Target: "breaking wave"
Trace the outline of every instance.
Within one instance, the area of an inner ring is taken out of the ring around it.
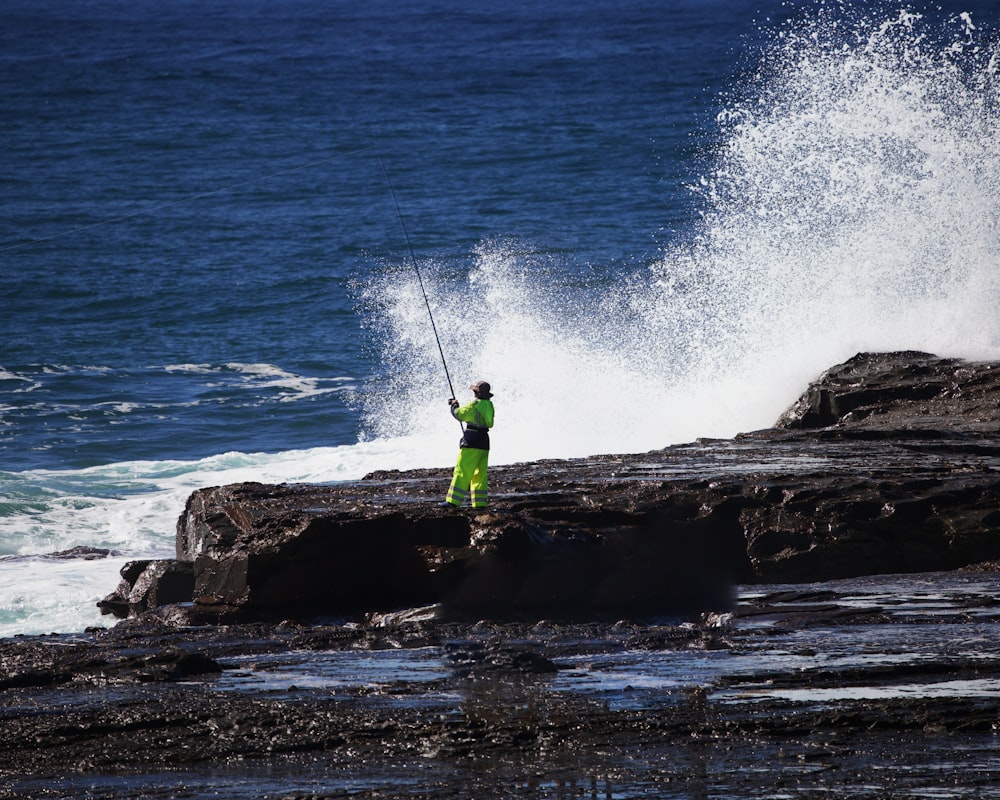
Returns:
[[[919,349],[946,356],[995,357],[1000,349],[998,266],[1000,262],[1000,89],[1000,53],[995,32],[981,30],[968,13],[942,20],[907,10],[862,11],[833,2],[770,32],[748,79],[721,99],[717,120],[719,144],[705,173],[689,187],[699,218],[686,235],[665,245],[661,257],[641,272],[605,281],[521,242],[490,241],[475,250],[467,275],[449,274],[440,264],[424,264],[425,282],[457,393],[466,398],[468,383],[481,378],[492,382],[498,411],[494,461],[647,450],[704,436],[725,436],[770,425],[820,371],[863,350]],[[361,305],[385,369],[364,407],[366,428],[374,436],[458,434],[444,404],[448,391],[420,288],[411,272],[397,266],[363,288]]]

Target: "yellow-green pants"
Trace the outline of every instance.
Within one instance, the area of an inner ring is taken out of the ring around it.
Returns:
[[[475,448],[461,448],[459,453],[452,480],[447,496],[447,502],[460,507],[468,496],[471,502],[472,507],[486,507],[488,499],[488,489],[487,466],[489,451]]]

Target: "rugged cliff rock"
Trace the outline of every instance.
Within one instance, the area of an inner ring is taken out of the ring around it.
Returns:
[[[357,482],[328,485],[274,486],[243,484],[205,489],[192,494],[177,525],[177,563],[143,562],[126,566],[119,590],[101,602],[103,609],[121,616],[168,602],[191,600],[192,614],[224,619],[337,615],[441,602],[445,615],[495,617],[669,615],[726,607],[734,583],[813,581],[870,574],[950,569],[1000,559],[1000,366],[911,353],[861,354],[823,374],[772,428],[724,440],[701,441],[645,453],[521,464],[491,469],[492,507],[483,513],[440,506],[450,470],[380,472]]]
[[[973,436],[991,437],[1000,429],[1000,363],[944,359],[925,353],[909,351],[898,353],[864,353],[830,369],[812,383],[800,398],[776,423],[776,427],[788,429],[812,429],[830,427],[881,432],[883,438],[890,439],[900,430],[935,432],[942,437],[967,434]]]

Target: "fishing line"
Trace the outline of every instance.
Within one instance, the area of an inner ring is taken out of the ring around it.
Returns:
[[[105,225],[114,224],[159,211],[255,184],[277,177],[312,168],[329,162],[354,156],[375,148],[374,144],[351,151],[310,162],[245,181],[229,185],[216,189],[187,196],[138,211],[116,217],[100,220],[91,224],[75,228],[48,236],[0,247],[0,253],[48,242],[62,238]]]
[[[434,320],[426,290],[414,251],[397,198],[379,149],[375,145],[375,150],[388,187],[393,200],[408,248],[412,263],[417,276],[441,359],[451,393],[450,397],[455,398],[455,392],[447,366],[442,346]]]

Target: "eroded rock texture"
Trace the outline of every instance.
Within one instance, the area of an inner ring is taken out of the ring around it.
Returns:
[[[269,618],[286,615],[335,615],[440,602],[452,615],[601,617],[678,614],[726,607],[734,583],[815,581],[869,574],[945,570],[1000,559],[1000,450],[997,433],[1000,404],[1000,366],[910,353],[861,354],[823,374],[772,428],[724,440],[705,440],[646,453],[536,462],[491,469],[491,506],[486,512],[458,511],[441,505],[450,469],[379,473],[348,484],[275,486],[250,483],[202,489],[191,495],[177,527],[177,563],[191,565],[194,612],[222,618]],[[144,611],[160,597],[155,574],[132,567],[142,592],[128,578],[103,607],[116,614]],[[184,570],[155,566],[178,585]]]

